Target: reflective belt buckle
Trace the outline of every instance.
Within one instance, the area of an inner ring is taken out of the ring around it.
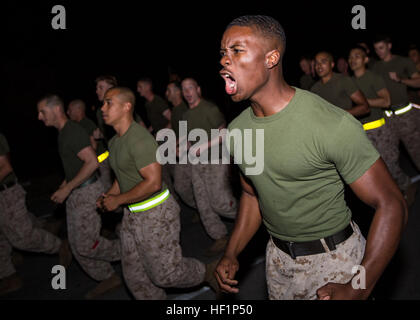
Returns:
[[[412,105],[410,102],[408,105],[404,107],[394,111],[394,112],[396,115],[400,115],[405,113],[411,110],[413,106]]]
[[[159,205],[164,202],[168,198],[170,194],[168,189],[166,189],[166,190],[155,196],[147,200],[141,202],[128,205],[128,209],[133,213],[142,212],[150,209]]]
[[[109,151],[105,151],[104,153],[100,154],[97,158],[99,163],[100,163],[107,159],[109,155]]]
[[[384,125],[385,124],[385,120],[386,119],[382,118],[381,119],[374,121],[363,124],[363,127],[365,131],[375,129],[380,127]]]

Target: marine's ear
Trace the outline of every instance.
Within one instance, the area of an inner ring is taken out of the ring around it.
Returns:
[[[277,49],[276,49],[268,52],[265,57],[265,66],[269,69],[270,69],[278,65],[280,61],[281,55],[280,51]]]

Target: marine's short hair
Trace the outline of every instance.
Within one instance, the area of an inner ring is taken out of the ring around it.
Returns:
[[[201,88],[199,83],[197,79],[193,77],[189,76],[188,76],[184,78],[183,78],[180,84],[181,84],[181,91],[182,89],[182,82],[186,81],[187,80],[188,80],[194,83],[197,87],[197,88]]]
[[[409,45],[408,50],[408,51],[415,50],[419,52],[420,52],[420,51],[419,47],[415,44],[413,44],[413,43]]]
[[[47,94],[39,100],[39,102],[44,101],[47,107],[52,108],[57,106],[62,110],[64,111],[64,103],[62,99],[56,94]]]
[[[245,15],[235,19],[231,22],[230,22],[226,28],[226,30],[234,26],[254,27],[264,36],[268,38],[274,38],[279,41],[282,46],[284,51],[286,47],[286,36],[283,28],[277,20],[269,16],[263,15]]]
[[[383,34],[378,34],[374,37],[373,42],[375,44],[380,42],[384,42],[388,44],[392,43],[392,42],[391,38],[387,35]]]
[[[315,56],[316,56],[320,54],[324,54],[328,56],[328,58],[332,61],[330,62],[334,62],[334,57],[331,52],[327,51],[322,51],[318,52]]]
[[[360,50],[367,56],[368,56],[368,54],[365,47],[362,46],[358,44],[356,45],[352,45],[354,46],[350,47],[349,53],[350,52],[355,49],[359,49]]]
[[[110,85],[114,87],[116,87],[118,84],[116,77],[111,75],[102,75],[98,77],[97,76],[96,81],[95,79],[96,84],[101,81],[104,81]]]
[[[139,78],[137,82],[144,82],[150,84],[150,86],[153,86],[153,82],[151,78],[147,77],[143,77]]]
[[[303,60],[309,61],[309,62],[313,60],[313,56],[312,56],[308,54],[304,54],[300,56],[299,61],[299,62]]]
[[[178,89],[182,91],[182,86],[180,81],[176,80],[172,81],[171,80],[168,84],[168,85],[172,84]]]
[[[71,106],[76,106],[80,108],[84,111],[85,111],[86,107],[86,105],[84,101],[80,99],[74,99],[76,100],[72,100],[69,104],[69,108]]]
[[[118,91],[117,97],[118,96],[125,104],[125,102],[129,102],[132,106],[132,110],[134,110],[136,100],[135,95],[132,90],[126,87],[114,87],[109,89],[105,92],[107,93],[114,90]]]

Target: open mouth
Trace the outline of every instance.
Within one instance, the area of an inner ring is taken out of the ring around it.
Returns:
[[[225,82],[225,90],[227,94],[232,95],[236,94],[237,90],[237,85],[236,81],[231,75],[226,72],[221,72],[221,76],[224,78]]]

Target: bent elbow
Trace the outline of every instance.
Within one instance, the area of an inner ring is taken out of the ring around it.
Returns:
[[[159,181],[155,181],[152,185],[153,193],[160,191],[162,188],[162,183],[160,179]]]

